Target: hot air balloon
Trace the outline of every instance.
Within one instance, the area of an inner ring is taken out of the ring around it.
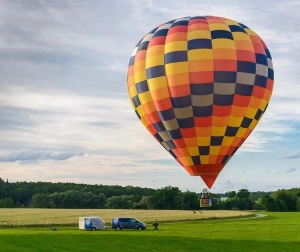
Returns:
[[[158,142],[162,145],[191,176],[200,176],[208,187],[211,188],[220,172],[254,129],[262,117],[266,110],[272,94],[274,75],[271,55],[266,45],[258,35],[244,24],[227,18],[212,16],[195,16],[175,19],[160,25],[149,32],[138,42],[131,56],[128,69],[127,82],[128,91],[131,103],[140,121]]]

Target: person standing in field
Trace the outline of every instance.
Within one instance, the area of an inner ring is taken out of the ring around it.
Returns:
[[[158,225],[159,225],[157,220],[156,219],[153,225],[155,230],[158,230]]]

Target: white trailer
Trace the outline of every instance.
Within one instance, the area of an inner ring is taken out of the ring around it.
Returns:
[[[79,217],[79,229],[88,230],[107,230],[107,226],[105,226],[105,224],[104,220],[97,216],[93,216],[89,217]]]

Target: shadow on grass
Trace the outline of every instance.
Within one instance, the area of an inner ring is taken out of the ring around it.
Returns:
[[[160,251],[186,251],[190,252],[197,251],[244,251],[262,251],[266,252],[287,251],[297,251],[300,245],[300,242],[265,241],[251,240],[219,239],[205,239],[201,238],[201,232],[199,232],[199,238],[184,237],[178,236],[159,236],[157,234],[145,234],[135,235],[125,234],[121,232],[111,233],[90,232],[79,234],[60,234],[57,232],[43,233],[35,235],[22,234],[14,235],[1,235],[0,240],[1,252],[30,251],[56,252],[73,251],[79,252],[100,251],[145,251],[149,252]]]

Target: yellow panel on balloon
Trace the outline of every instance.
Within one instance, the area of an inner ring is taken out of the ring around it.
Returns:
[[[232,33],[234,40],[243,40],[251,42],[251,40],[247,34],[242,32],[234,32]]]
[[[213,24],[209,24],[209,27],[211,31],[216,30],[221,30],[230,31],[229,27],[227,26],[229,25],[219,23],[215,23]]]
[[[255,32],[248,28],[244,28],[248,35],[252,35],[257,36],[257,34]]]
[[[139,99],[141,103],[141,104],[145,104],[151,101],[152,101],[152,97],[149,91],[139,94]]]
[[[183,157],[183,162],[187,165],[194,165],[194,163],[192,159],[193,158],[186,156],[188,157]]]
[[[228,126],[235,127],[239,127],[241,124],[243,120],[243,117],[238,117],[230,116],[228,123]]]
[[[208,59],[212,60],[213,58],[213,50],[211,49],[195,49],[193,50],[189,50],[188,53],[188,60],[190,61],[197,60]]]
[[[186,62],[178,62],[174,63],[170,63],[165,65],[166,73],[168,75],[183,73],[187,73],[188,71],[188,63]]]
[[[210,153],[209,151],[210,155],[218,155],[220,150],[220,146],[210,146]]]
[[[268,103],[268,102],[262,99],[261,102],[260,106],[258,107],[263,111],[264,111]]]
[[[210,144],[210,140],[211,140],[210,136],[206,137],[197,137],[198,145],[201,146],[209,146]]]
[[[209,156],[208,155],[202,156],[204,155],[200,156],[200,160],[201,164],[208,164],[209,162]]]
[[[168,85],[167,80],[165,76],[160,76],[162,77],[158,77],[150,79],[147,80],[148,84],[149,90],[158,89],[165,87],[169,86]]]
[[[146,114],[143,107],[141,106],[139,106],[136,110],[141,117],[142,117]]]
[[[195,30],[193,31],[189,31],[187,35],[187,40],[190,40],[202,38],[211,39],[211,32],[206,30]]]
[[[132,97],[136,96],[137,95],[136,86],[134,85],[135,86],[130,86],[128,90],[129,96]]]
[[[246,134],[247,128],[244,128],[240,127],[237,132],[236,136],[238,137],[242,137]]]
[[[235,49],[235,44],[233,40],[225,39],[216,39],[212,40],[212,45],[214,49],[217,48],[224,48]]]
[[[257,109],[249,107],[248,107],[247,111],[245,115],[247,117],[253,119],[254,118],[257,111]]]
[[[137,83],[141,82],[147,79],[146,75],[146,71],[145,70],[141,70],[143,71],[134,72],[134,81]]]
[[[247,128],[253,130],[257,124],[259,122],[255,120],[253,120],[249,126],[249,128]]]
[[[146,67],[148,68],[153,67],[153,66],[164,65],[164,56],[162,55],[157,55],[155,56],[147,57]]]
[[[234,139],[234,137],[232,137],[224,136],[222,143],[222,146],[230,146],[232,143]]]
[[[223,19],[224,23],[226,23],[228,25],[235,25],[239,26],[238,22],[235,21],[230,19],[225,18]]]
[[[169,42],[165,44],[164,54],[165,52],[165,54],[170,52],[179,51],[186,51],[187,49],[187,42],[185,41],[176,41],[172,42]]]
[[[198,156],[199,154],[199,152],[198,147],[188,147],[188,150],[191,156]]]
[[[225,135],[226,127],[218,127],[212,126],[212,130],[211,135],[214,136],[221,136]]]

